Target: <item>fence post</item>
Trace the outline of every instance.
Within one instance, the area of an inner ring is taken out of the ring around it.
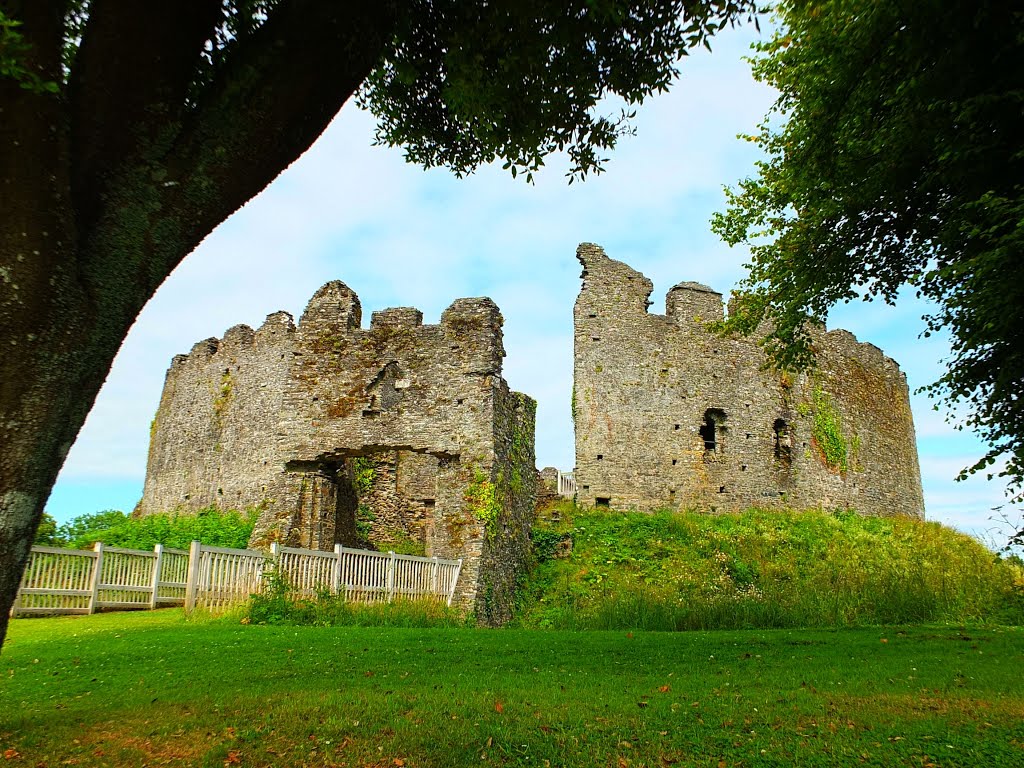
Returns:
[[[333,595],[340,594],[341,567],[342,563],[342,546],[339,542],[334,545],[334,559],[332,569],[331,590]]]
[[[187,613],[191,612],[195,608],[197,597],[198,584],[201,556],[201,543],[197,540],[193,540],[190,545],[187,582],[186,584],[185,611]]]
[[[461,557],[457,562],[457,564],[453,576],[447,600],[447,605],[451,606],[455,592],[459,576],[461,572],[463,561]]]
[[[90,588],[91,592],[88,607],[88,614],[94,614],[97,606],[99,586],[101,577],[103,556],[103,542],[96,542],[94,545],[94,551],[97,555],[94,559],[94,568],[90,583]]]
[[[386,573],[386,598],[388,603],[392,602],[394,589],[395,567],[395,554],[393,551],[389,551],[389,556]]]
[[[151,610],[156,608],[160,581],[160,577],[163,555],[163,544],[159,543],[154,546],[154,561],[152,581],[151,583],[152,589],[152,593],[149,606]]]
[[[430,588],[432,596],[437,596],[438,591],[439,571],[439,565],[438,556],[431,557],[431,573]]]

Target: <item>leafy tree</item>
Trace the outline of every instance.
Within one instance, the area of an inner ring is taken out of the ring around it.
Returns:
[[[46,0],[0,0],[0,346],[0,536],[0,637],[48,492],[132,322],[164,278],[213,228],[258,192],[310,146],[345,102],[355,94],[380,117],[378,141],[405,147],[409,160],[465,172],[496,159],[514,173],[535,171],[550,152],[568,151],[574,179],[600,170],[604,154],[629,127],[629,113],[611,119],[597,114],[598,100],[611,93],[633,105],[670,84],[677,59],[723,26],[753,13],[754,0],[385,0],[360,4],[321,0]]]
[[[806,365],[812,352],[804,323],[807,316],[823,321],[831,306],[863,296],[892,302],[906,284],[938,307],[926,319],[927,334],[947,328],[953,341],[945,375],[925,389],[967,418],[958,427],[972,427],[991,446],[985,456],[961,473],[961,477],[1007,460],[998,475],[1007,479],[1009,496],[1019,502],[1024,478],[1024,280],[1021,272],[1024,220],[1024,6],[986,0],[919,0],[915,2],[875,2],[871,0],[783,0],[778,6],[778,32],[762,45],[752,67],[756,77],[780,91],[774,108],[753,138],[768,154],[757,173],[729,193],[729,209],[715,218],[712,226],[728,243],[751,243],[752,264],[729,326],[750,333],[766,318],[774,325],[765,343],[782,366]]]
[[[208,545],[245,549],[259,513],[252,511],[243,513],[233,510],[220,510],[210,507],[189,515],[157,514],[125,519],[104,529],[91,532],[81,543],[87,546],[96,541],[100,541],[109,546],[149,550],[159,543],[171,548],[188,549],[194,539]]]
[[[34,538],[33,544],[43,546],[61,547],[65,542],[59,535],[57,520],[48,513],[44,512],[41,519]]]
[[[129,516],[124,512],[116,510],[106,510],[98,512],[82,514],[73,518],[59,527],[58,535],[63,545],[67,545],[79,549],[89,548],[97,541],[103,540],[100,535],[106,531],[124,524],[129,520]]]

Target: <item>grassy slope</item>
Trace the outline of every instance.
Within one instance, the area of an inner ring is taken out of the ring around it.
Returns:
[[[262,765],[443,766],[494,764],[532,766],[782,766],[796,765],[1017,766],[1024,758],[1024,694],[1019,675],[1024,659],[1024,630],[939,627],[655,633],[245,626],[225,621],[185,622],[177,609],[146,613],[13,621],[0,661],[0,751],[15,765]]]
[[[605,629],[619,628],[670,629],[836,626],[933,621],[989,621],[1017,624],[1024,622],[1024,574],[1019,567],[999,561],[976,540],[941,525],[900,518],[867,518],[848,513],[753,511],[733,515],[657,514],[581,511],[565,505],[557,523],[539,525],[533,536],[541,560],[559,538],[570,536],[574,545],[570,557],[543,561],[524,586],[519,623],[529,627]]]

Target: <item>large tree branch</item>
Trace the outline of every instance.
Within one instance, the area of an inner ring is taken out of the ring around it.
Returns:
[[[87,238],[97,216],[112,170],[135,158],[141,146],[151,143],[167,124],[179,121],[185,108],[186,94],[196,74],[204,42],[212,37],[220,14],[220,0],[145,0],[92,0],[88,24],[71,72],[69,88],[72,152],[72,185],[80,232]]]
[[[283,0],[259,29],[230,45],[234,47],[181,122],[168,121],[148,143],[140,143],[138,155],[121,160],[106,186],[101,209],[91,232],[83,232],[82,278],[98,303],[108,308],[124,305],[123,321],[128,323],[171,271],[210,231],[265,187],[312,144],[385,53],[393,37],[396,15],[394,1]]]
[[[239,46],[199,100],[194,116],[184,125],[166,163],[170,180],[180,185],[179,207],[190,222],[196,241],[270,183],[285,168],[298,158],[318,137],[383,56],[392,39],[396,18],[395,3],[372,0],[354,2],[296,0],[278,7],[267,22]]]

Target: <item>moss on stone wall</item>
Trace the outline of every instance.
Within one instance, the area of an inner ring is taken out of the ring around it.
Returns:
[[[234,389],[234,383],[232,375],[229,370],[226,370],[222,377],[213,401],[214,421],[218,428],[222,428],[224,415],[232,400]]]

